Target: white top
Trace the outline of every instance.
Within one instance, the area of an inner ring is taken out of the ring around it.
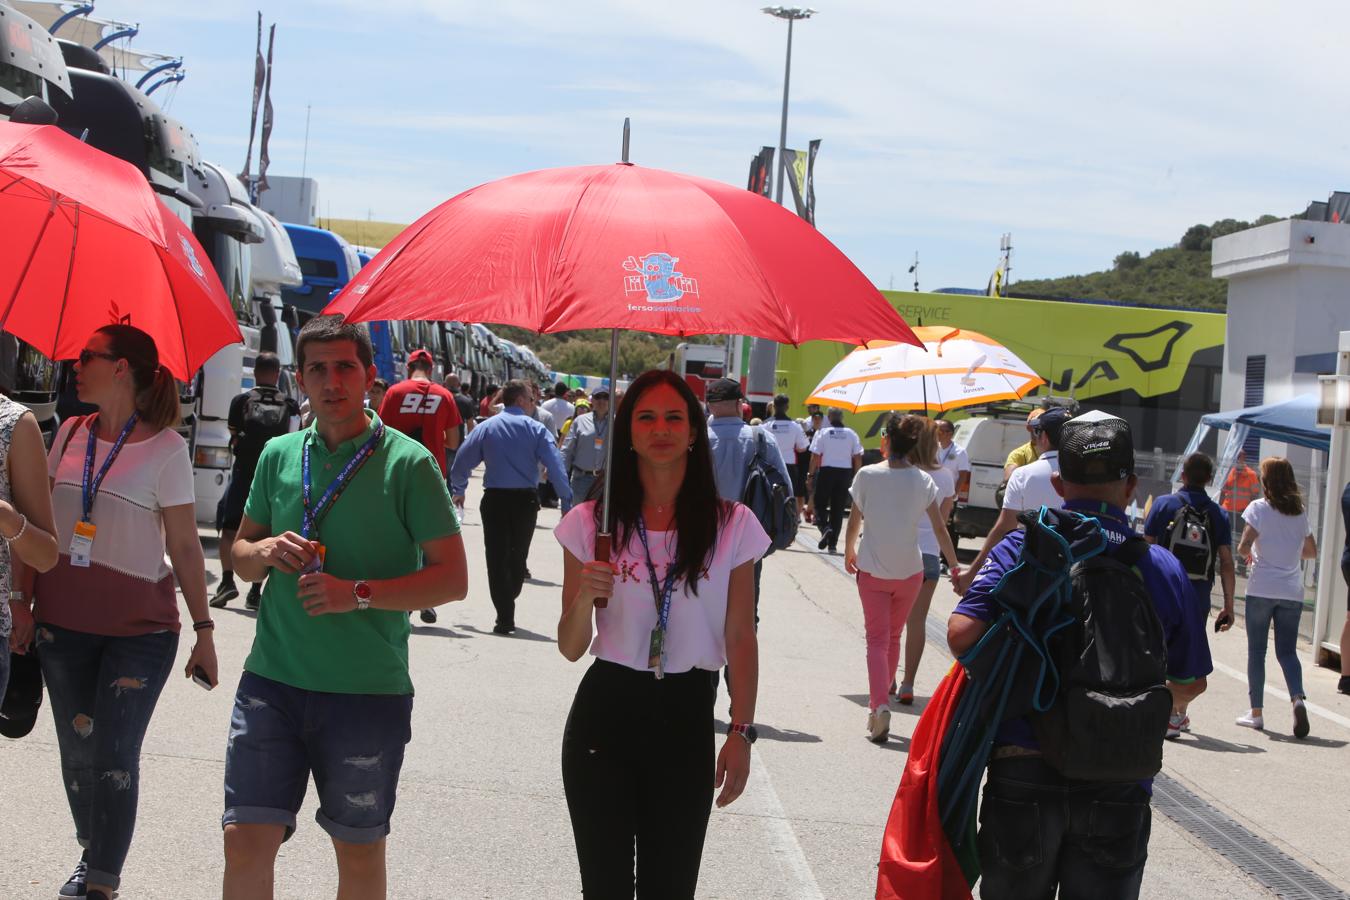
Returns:
[[[951,471],[943,465],[934,470],[924,470],[933,480],[938,490],[936,501],[940,506],[949,498],[955,496],[955,478]],[[919,527],[919,546],[922,554],[939,556],[941,552],[939,543],[933,530],[929,517],[925,514],[920,518]]]
[[[959,473],[972,471],[968,452],[954,442],[946,448],[938,447],[938,462],[952,474],[954,484],[959,478]]]
[[[564,398],[556,396],[543,402],[540,406],[551,415],[557,428],[572,417],[575,411],[575,406]]]
[[[125,444],[106,475],[92,506],[91,519],[97,530],[91,553],[91,562],[137,578],[157,582],[170,574],[160,512],[163,508],[193,504],[195,496],[192,468],[185,440],[173,429],[163,429],[151,438]],[[55,479],[53,503],[59,548],[63,554],[69,551],[74,525],[82,515],[82,478],[89,430],[83,426],[68,443],[64,455],[60,455],[68,433],[76,419],[65,421],[54,439],[48,462],[48,475]],[[94,472],[96,476],[113,445],[101,439],[96,442]]]
[[[865,519],[863,535],[859,546],[857,564],[859,569],[875,577],[885,579],[905,579],[923,571],[919,544],[919,521],[927,518],[927,508],[938,499],[939,489],[928,473],[913,466],[894,468],[884,461],[860,468],[854,479],[849,492]]]
[[[1242,514],[1244,521],[1258,533],[1253,548],[1254,562],[1249,572],[1246,595],[1272,599],[1303,600],[1301,551],[1307,535],[1312,533],[1306,510],[1295,517],[1279,512],[1264,497],[1251,502]]]
[[[760,559],[772,543],[750,509],[736,502],[716,542],[712,558],[699,582],[697,595],[690,593],[683,582],[677,584],[672,598],[665,644],[667,654],[665,671],[673,674],[697,668],[715,672],[726,665],[725,628],[730,574],[737,566]],[[615,548],[611,557],[619,572],[608,607],[595,610],[596,633],[590,648],[591,655],[640,671],[652,671],[648,659],[651,633],[657,622],[657,609],[642,543],[635,533],[624,549]],[[594,500],[575,506],[554,530],[555,537],[565,549],[580,561],[594,560]],[[648,532],[652,562],[662,583],[675,549],[676,531]]]
[[[811,443],[810,452],[821,456],[821,467],[852,468],[852,460],[854,456],[861,456],[863,452],[862,442],[854,430],[845,426],[824,426],[816,433]]]
[[[788,419],[769,418],[760,426],[773,437],[777,444],[785,464],[792,465],[796,463],[796,454],[809,448],[810,444],[800,424],[794,420]]]
[[[1042,506],[1057,509],[1063,507],[1063,498],[1055,491],[1051,482],[1051,475],[1059,472],[1058,452],[1053,450],[1045,453],[1036,461],[1015,470],[1008,481],[1004,498],[1003,508],[1018,511],[1038,509]]]

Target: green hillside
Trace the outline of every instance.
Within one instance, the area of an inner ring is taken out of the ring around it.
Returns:
[[[1198,224],[1187,230],[1176,245],[1156,250],[1145,256],[1129,251],[1118,254],[1110,270],[1060,278],[1016,281],[1008,293],[1013,296],[1046,297],[1063,297],[1110,300],[1131,303],[1219,310],[1226,309],[1227,282],[1211,277],[1211,251],[1214,238],[1280,220],[1275,215],[1264,215],[1253,222],[1225,219],[1209,225]]]

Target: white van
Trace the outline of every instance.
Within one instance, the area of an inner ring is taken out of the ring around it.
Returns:
[[[965,502],[957,505],[954,512],[954,527],[960,537],[983,538],[992,527],[999,513],[996,494],[1003,480],[1003,468],[1009,453],[1028,440],[1025,413],[1010,416],[972,417],[957,423],[953,441],[967,451],[971,467],[969,498]]]

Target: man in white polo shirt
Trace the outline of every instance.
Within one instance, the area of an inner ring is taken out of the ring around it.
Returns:
[[[1046,506],[1057,509],[1062,507],[1063,501],[1052,485],[1051,477],[1059,472],[1058,451],[1063,424],[1071,417],[1066,409],[1056,407],[1046,410],[1031,424],[1033,445],[1039,454],[1038,460],[1013,470],[1006,488],[1002,509],[979,554],[971,567],[960,576],[957,582],[958,592],[964,593],[982,566],[990,551],[1009,533],[1018,527],[1017,517],[1021,512]]]
[[[861,440],[854,430],[843,425],[843,411],[832,407],[827,414],[829,425],[816,432],[811,445],[811,459],[807,487],[811,491],[816,523],[823,533],[817,547],[835,554],[853,476],[861,465],[863,450]]]
[[[808,450],[810,443],[800,423],[790,417],[787,412],[791,399],[785,394],[779,394],[773,399],[774,415],[763,423],[761,427],[771,435],[776,442],[787,469],[792,488],[796,499],[798,517],[800,520],[805,500],[805,474],[797,463],[798,455]]]

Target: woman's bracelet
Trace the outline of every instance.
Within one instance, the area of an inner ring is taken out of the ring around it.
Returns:
[[[208,619],[203,621],[193,622],[193,628],[194,632],[199,632],[205,630],[213,630],[215,626],[213,620]]]
[[[28,519],[23,513],[19,513],[21,521],[21,528],[12,536],[0,534],[0,538],[4,539],[6,543],[11,543],[20,539],[25,532],[28,524]]]

